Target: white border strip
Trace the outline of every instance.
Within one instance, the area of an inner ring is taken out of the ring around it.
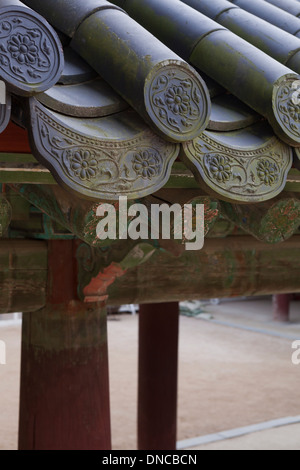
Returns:
[[[288,417],[280,419],[265,422],[260,424],[239,428],[218,433],[190,439],[185,440],[177,442],[177,450],[183,450],[188,448],[197,447],[201,445],[212,443],[225,440],[239,437],[258,432],[272,429],[285,426],[296,424],[300,424],[300,416],[293,417]]]

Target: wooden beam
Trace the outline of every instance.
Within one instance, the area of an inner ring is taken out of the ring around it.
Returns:
[[[0,313],[27,312],[36,311],[45,306],[46,302],[47,266],[47,243],[41,241],[19,240],[1,240],[0,245],[0,289],[1,293],[0,300]]]
[[[274,244],[282,242],[291,237],[298,229],[300,225],[300,199],[295,194],[287,194],[283,196],[281,195],[270,201],[265,202],[253,205],[239,205],[221,202],[221,212],[223,216],[236,225],[259,240],[263,242]]]
[[[0,194],[0,237],[6,236],[6,232],[8,228],[11,221],[12,215],[12,210],[11,206],[6,198],[4,194]]]
[[[132,303],[172,302],[193,299],[227,298],[231,297],[282,294],[293,292],[300,292],[300,236],[296,235],[276,248],[272,245],[262,243],[249,236],[238,237],[232,236],[222,239],[207,239],[203,250],[196,252],[187,252],[176,258],[168,254],[157,251],[145,265],[141,265],[130,270],[112,284],[108,289],[109,298],[108,302],[112,305],[120,305]]]
[[[207,239],[203,250],[196,252],[185,252],[179,256],[174,256],[150,245],[139,244],[112,250],[98,251],[98,255],[87,246],[83,244],[79,254],[78,289],[83,297],[108,299],[109,305],[118,305],[134,303],[172,302],[190,299],[283,294],[300,291],[300,235],[296,235],[276,249],[271,245],[259,242],[247,235],[222,238]],[[46,305],[47,268],[47,243],[39,241],[11,240],[3,240],[0,244],[0,287],[2,294],[0,298],[0,313],[20,311],[27,312],[39,310]],[[61,281],[64,290],[65,284]]]
[[[1,141],[1,135],[0,137],[0,183],[21,183],[34,184],[57,185],[56,181],[48,169],[39,163],[33,155],[29,153],[20,153],[20,150],[15,152],[2,150]],[[190,170],[181,162],[177,162],[173,164],[171,175],[164,187],[166,189],[180,189],[197,190],[203,193],[199,184]],[[294,168],[289,172],[284,192],[300,192],[300,171]],[[26,132],[16,126],[17,131],[23,133]],[[14,142],[14,139],[11,135],[11,146]],[[21,143],[21,152],[25,151]],[[19,146],[18,141],[16,146]]]

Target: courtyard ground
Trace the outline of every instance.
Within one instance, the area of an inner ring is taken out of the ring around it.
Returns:
[[[204,306],[204,314],[198,318],[180,317],[180,352],[178,418],[178,439],[180,448],[187,446],[193,449],[269,449],[300,450],[300,367],[292,364],[292,342],[300,338],[300,302],[292,302],[291,324],[278,324],[272,321],[271,300],[239,301]],[[108,328],[109,338],[113,449],[136,449],[137,349],[138,315],[109,316]],[[0,326],[0,340],[6,341],[7,353],[7,364],[0,367],[0,450],[17,449],[17,443],[21,329],[20,324]],[[226,439],[224,432],[258,424],[246,432],[233,432],[234,438]],[[263,423],[274,421],[274,426]]]

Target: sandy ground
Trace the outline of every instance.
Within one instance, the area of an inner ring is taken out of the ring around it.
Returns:
[[[248,302],[232,302],[204,308],[215,320],[181,317],[180,324],[180,353],[178,427],[178,441],[281,418],[300,415],[299,389],[300,385],[300,367],[292,364],[292,339],[300,339],[300,302],[293,303],[292,316],[293,324],[279,325],[271,322],[271,305],[269,301],[252,301]],[[138,316],[111,317],[108,323],[109,337],[113,449],[136,449],[137,345]],[[7,347],[7,365],[0,367],[0,449],[17,449],[17,440],[21,326],[0,328],[0,340],[5,340]],[[300,426],[294,425],[286,428],[276,429],[263,433],[258,433],[201,447],[203,449],[239,448],[300,449]],[[247,331],[250,327],[264,332]]]

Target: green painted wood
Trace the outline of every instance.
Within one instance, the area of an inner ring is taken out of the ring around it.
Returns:
[[[229,236],[230,235],[236,235],[236,227],[234,223],[220,216],[216,222],[210,230],[207,235],[208,238],[225,238]]]
[[[3,163],[0,163],[0,183],[8,183],[6,184],[15,183],[42,184],[51,185],[55,184],[55,180],[49,171],[44,167],[36,163],[34,164],[25,164],[21,168],[19,164],[13,165],[7,165]]]
[[[298,169],[294,168],[289,172],[285,189],[286,192],[293,192],[298,193],[300,189],[300,173]]]
[[[10,204],[12,209],[12,220],[15,221],[20,221],[23,223],[29,220],[30,216],[30,210],[31,206],[29,202],[6,186],[6,190],[5,193],[6,197]]]
[[[292,194],[279,197],[271,201],[253,205],[238,205],[230,204],[225,202],[221,203],[221,214],[236,225],[259,240],[268,243],[273,244],[280,243],[288,239],[294,235],[300,226],[300,200]]]
[[[114,241],[113,240],[103,241],[97,238],[96,229],[99,219],[96,215],[98,206],[102,203],[90,202],[76,197],[62,188],[58,185],[11,185],[11,188],[44,213],[61,225],[71,233],[75,235],[80,239],[92,245],[107,246],[111,245]]]
[[[295,81],[299,80],[299,75],[293,72],[288,68],[211,19],[178,0],[126,0],[123,5],[127,12],[169,47],[195,66],[215,80],[246,104],[268,119],[276,134],[283,140],[293,146],[299,146],[300,140],[300,123],[296,120],[292,109],[288,105],[295,91],[294,86]],[[218,2],[211,2],[211,7],[217,10]],[[236,8],[230,3],[230,8]]]
[[[0,240],[0,288],[1,292],[0,301],[0,313],[7,313],[37,311],[45,305],[46,301],[47,265],[47,244],[44,242],[24,240]]]
[[[20,164],[37,163],[36,159],[33,155],[29,154],[10,153],[0,152],[0,163],[4,163],[7,164],[11,163]],[[20,170],[22,168],[21,164],[20,166]]]
[[[7,232],[7,230],[11,221],[12,215],[12,209],[10,204],[7,199],[6,200],[5,194],[0,194],[0,238],[5,236]]]
[[[0,168],[0,183],[18,184],[18,183],[54,185],[57,184],[49,171],[45,167],[43,172],[33,172],[31,168],[27,168],[27,171],[24,172],[24,167],[19,166],[18,169]],[[164,188],[169,189],[196,189],[200,190],[200,186],[193,174],[183,163],[175,162],[172,169],[171,175]],[[300,172],[296,169],[289,170],[289,172],[284,190],[288,192],[300,192]],[[17,162],[24,163],[36,162],[36,160],[31,154],[14,154],[0,153],[0,162],[5,163],[5,166],[8,167],[8,162],[15,158]]]
[[[221,240],[217,239],[206,240],[203,250],[193,253],[186,252],[179,257],[175,258],[165,253],[156,252],[147,263],[130,270],[108,287],[109,298],[107,302],[111,305],[121,305],[129,303],[143,303],[183,301],[187,299],[195,299],[226,298],[240,296],[270,295],[294,292],[300,292],[300,236],[295,236],[280,245],[279,249],[274,249],[274,246],[262,243],[249,236],[237,237],[231,236]]]

